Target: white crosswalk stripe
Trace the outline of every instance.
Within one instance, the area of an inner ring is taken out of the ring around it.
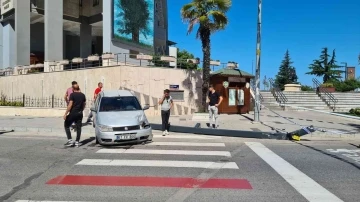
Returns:
[[[211,140],[222,139],[222,137],[218,136],[209,136],[193,135],[173,135],[163,136],[159,134],[155,134],[154,136],[153,134],[153,137],[158,138],[175,139],[192,139],[207,140]]]
[[[146,167],[162,167],[185,168],[195,168],[218,169],[239,169],[236,163],[234,162],[228,162],[224,163],[220,162],[216,162],[194,161],[176,161],[154,160],[123,160],[101,159],[85,159],[75,164],[78,165],[101,166],[123,166]]]
[[[203,143],[185,142],[153,142],[146,145],[157,146],[181,146],[198,147],[225,147],[225,144],[223,143]]]
[[[110,154],[145,154],[150,155],[148,154],[168,155],[185,155],[204,156],[220,156],[231,157],[231,153],[227,151],[208,151],[188,150],[160,150],[140,149],[102,149],[98,151],[95,153]]]

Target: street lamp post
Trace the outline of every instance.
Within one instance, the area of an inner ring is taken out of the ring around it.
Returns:
[[[347,62],[341,62],[341,64],[344,64],[345,70],[345,80],[349,79],[346,77],[348,77],[347,72]]]
[[[259,93],[260,87],[260,65],[261,45],[261,24],[262,4],[262,0],[258,0],[258,10],[257,29],[257,35],[256,54],[256,72],[255,76],[256,82],[255,81],[256,88],[255,101],[254,118],[254,122],[259,122],[260,120],[260,91]]]

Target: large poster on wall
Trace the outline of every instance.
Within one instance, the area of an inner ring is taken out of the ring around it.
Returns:
[[[153,49],[154,45],[154,0],[114,0],[113,10],[113,38],[120,41],[130,45],[135,45],[140,48]]]

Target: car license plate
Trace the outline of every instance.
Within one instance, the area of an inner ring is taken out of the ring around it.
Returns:
[[[135,139],[135,134],[121,134],[123,135],[118,135],[116,136],[116,140],[126,140]]]

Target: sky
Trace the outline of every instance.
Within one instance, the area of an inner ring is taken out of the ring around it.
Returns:
[[[260,73],[263,80],[264,76],[268,78],[275,78],[282,60],[287,49],[289,50],[291,59],[299,77],[298,81],[304,85],[312,85],[312,79],[315,76],[305,74],[313,60],[319,58],[322,47],[327,47],[331,51],[336,48],[337,59],[339,66],[341,62],[347,62],[348,66],[355,66],[357,71],[357,76],[360,76],[360,69],[357,61],[357,57],[360,52],[360,0],[263,0],[262,13],[261,69]],[[211,38],[211,58],[226,63],[229,61],[234,61],[239,63],[239,68],[252,74],[253,66],[255,73],[257,21],[257,0],[233,0],[231,10],[227,13],[229,20],[229,24],[225,30],[215,33]],[[187,50],[192,53],[197,57],[202,58],[201,42],[195,36],[196,32],[187,36],[187,25],[182,22],[180,15],[180,9],[185,4],[191,2],[191,0],[168,0],[169,30],[169,40],[176,42],[178,48]]]

